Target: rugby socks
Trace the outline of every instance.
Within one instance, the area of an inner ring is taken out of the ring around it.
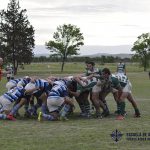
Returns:
[[[61,111],[60,110],[60,115],[61,117],[65,117],[68,113],[71,107],[69,106],[71,105],[65,104]]]
[[[110,112],[109,111],[108,106],[106,102],[104,102],[105,107],[106,111]]]
[[[118,108],[118,114],[124,116],[125,108],[125,102],[118,102],[118,106],[117,104]]]
[[[40,107],[42,106],[38,103],[33,106],[31,107],[36,111],[39,107]],[[35,108],[33,108],[33,107],[34,107]]]
[[[51,115],[46,114],[42,114],[42,117],[47,120],[52,121],[56,119]]]
[[[138,108],[135,108],[135,114],[140,114],[140,112]]]
[[[117,105],[117,113],[119,113],[120,106],[118,101],[117,103],[116,101]]]
[[[86,114],[89,115],[90,115],[90,104],[88,100],[85,100],[85,106],[84,104]]]
[[[40,106],[38,103],[36,104],[31,106],[30,113],[37,115],[35,114],[37,114],[37,110]]]
[[[85,113],[85,108],[84,104],[79,104],[80,110],[81,108],[81,113]]]
[[[5,114],[0,114],[0,119],[6,119],[7,117],[7,115]]]
[[[85,108],[86,113],[89,114],[90,114],[90,105],[86,105]]]
[[[17,114],[17,112],[21,106],[19,105],[21,104],[18,104],[14,106],[10,113],[10,115],[14,115],[16,112]]]
[[[117,111],[118,115],[121,115],[121,102],[117,102]]]
[[[45,103],[42,103],[41,109],[42,113],[46,114],[47,110],[47,107]]]
[[[24,106],[25,112],[27,112],[29,107],[29,103],[26,103]]]

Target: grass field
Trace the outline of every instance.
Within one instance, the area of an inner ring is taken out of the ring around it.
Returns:
[[[138,68],[138,66],[134,65],[127,65],[128,76],[132,83],[133,87],[133,93],[135,97],[142,115],[142,118],[133,118],[134,111],[130,103],[126,100],[126,107],[127,115],[124,121],[119,121],[115,120],[115,115],[113,114],[116,109],[116,105],[111,95],[108,96],[107,99],[111,114],[108,118],[98,119],[93,118],[91,119],[84,119],[78,117],[79,113],[79,109],[77,105],[73,116],[69,116],[69,121],[65,122],[58,121],[54,122],[42,121],[44,122],[39,122],[35,119],[27,119],[21,118],[14,122],[0,120],[0,150],[110,150],[150,150],[150,140],[146,140],[132,141],[127,140],[127,133],[146,133],[148,139],[148,133],[150,138],[150,86],[150,81],[148,77],[147,73],[142,72],[142,68]],[[25,70],[19,70],[18,76],[31,75],[38,75],[42,77],[45,77],[51,74],[59,76],[63,76],[67,74],[81,73],[84,68],[84,64],[72,63],[66,64],[65,68],[64,73],[60,73],[60,64],[52,63],[50,64],[33,64],[25,66]],[[120,131],[123,135],[121,140],[116,143],[111,138],[110,134],[116,129]],[[5,88],[6,79],[4,77],[0,84],[0,94],[7,90]],[[107,64],[101,68],[110,67],[114,73],[116,65],[115,64],[111,65]]]

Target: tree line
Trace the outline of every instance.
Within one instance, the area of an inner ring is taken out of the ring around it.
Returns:
[[[102,64],[109,63],[115,63],[121,61],[119,60],[123,60],[125,62],[130,62],[135,61],[133,62],[137,61],[130,58],[123,58],[123,59],[119,57],[107,56],[95,57],[79,56],[75,56],[73,57],[68,57],[66,62],[82,62],[91,61],[98,62]],[[63,60],[59,57],[55,57],[51,56],[48,57],[44,56],[41,56],[37,57],[33,57],[32,62],[36,63],[37,62],[60,62]]]
[[[53,35],[53,39],[51,39],[45,43],[45,47],[53,54],[49,57],[38,57],[40,58],[33,57],[34,55],[33,50],[35,45],[34,42],[35,41],[34,36],[34,32],[35,34],[34,28],[30,23],[26,14],[27,10],[21,8],[19,4],[19,0],[10,0],[7,7],[7,10],[2,10],[0,13],[0,57],[5,58],[5,62],[9,62],[13,64],[14,72],[17,73],[17,69],[19,64],[25,63],[38,62],[62,62],[61,72],[64,69],[65,62],[76,61],[86,61],[87,58],[79,57],[73,57],[79,54],[80,49],[84,44],[84,38],[83,34],[80,30],[76,25],[68,24],[59,25]],[[142,33],[133,44],[133,48],[130,50],[135,53],[132,60],[138,61],[144,68],[144,72],[149,67],[150,61],[150,33]],[[110,56],[101,56],[103,57],[88,58],[94,61],[99,61],[103,63],[107,62],[112,63],[121,58],[114,58]]]

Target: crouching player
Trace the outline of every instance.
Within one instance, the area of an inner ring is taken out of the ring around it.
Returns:
[[[25,88],[26,89],[26,93],[29,94],[33,94],[33,96],[35,96],[37,100],[37,103],[36,104],[32,106],[30,110],[28,110],[28,113],[31,114],[35,115],[37,114],[37,110],[40,106],[43,113],[47,111],[46,101],[47,99],[48,94],[50,91],[52,87],[52,84],[47,81],[43,79],[40,79],[32,78],[30,83],[27,84]]]
[[[9,91],[3,94],[0,98],[0,103],[2,107],[0,111],[0,119],[4,119],[15,120],[15,118],[13,116],[18,110],[26,101],[25,90],[23,87],[14,87],[16,88],[12,89]],[[18,101],[20,102],[15,106],[12,109],[12,103]]]
[[[74,106],[73,102],[69,99],[68,94],[69,94],[68,91],[68,85],[69,87],[68,82],[67,84],[65,80],[59,80],[61,81],[57,81],[53,83],[53,86],[51,90],[48,95],[47,101],[47,105],[49,112],[49,114],[48,114],[41,112],[39,114],[38,119],[40,122],[42,118],[46,120],[52,121],[57,120],[59,120],[59,118],[62,120],[67,120],[66,116],[70,109],[70,107],[74,107]]]
[[[117,99],[117,103],[118,115],[116,119],[118,120],[122,120],[124,119],[125,105],[125,100],[126,98],[131,102],[133,107],[135,111],[135,117],[140,117],[140,113],[136,103],[131,93],[131,84],[127,77],[128,76],[122,75],[123,76],[118,76],[111,74],[110,70],[108,68],[104,68],[102,71],[102,74],[105,79],[105,80],[109,81],[110,85],[112,89],[112,92],[115,96],[116,101]]]

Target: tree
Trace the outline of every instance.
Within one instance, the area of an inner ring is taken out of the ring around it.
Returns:
[[[74,25],[68,24],[69,25],[63,24],[65,25],[59,26],[58,25],[57,30],[53,35],[54,40],[55,41],[51,40],[48,42],[46,44],[47,49],[50,49],[50,52],[52,52],[62,58],[62,62],[61,71],[62,72],[64,67],[64,63],[66,62],[68,56],[74,55],[78,55],[78,50],[81,48],[79,47],[85,44],[83,42],[84,38],[82,33],[80,33],[80,28],[78,28]]]
[[[3,42],[5,46],[5,50],[3,50],[9,61],[10,62],[12,63],[14,68],[14,72],[17,73],[18,65],[22,63],[30,63],[32,59],[33,55],[34,41],[34,31],[33,27],[28,20],[26,13],[26,9],[21,10],[19,3],[19,1],[14,0],[10,0],[6,11],[4,10],[1,11],[1,22],[0,31],[2,34],[2,36],[1,41]]]
[[[142,35],[138,36],[138,40],[135,42],[134,43],[134,47],[133,45],[132,51],[135,51],[134,57],[137,58],[139,58],[141,64],[144,68],[144,71],[146,71],[146,69],[147,69],[149,65],[150,53],[150,33],[143,33]]]

